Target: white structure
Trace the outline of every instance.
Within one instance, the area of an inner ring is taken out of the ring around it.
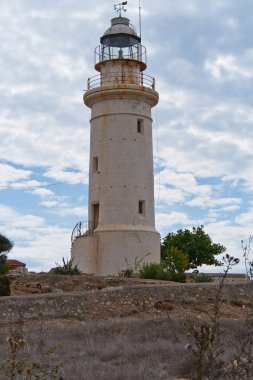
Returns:
[[[155,90],[155,84],[154,79],[142,73],[146,68],[146,50],[141,44],[141,39],[137,34],[133,26],[129,24],[129,19],[120,16],[111,20],[111,26],[101,38],[101,45],[95,49],[95,68],[100,74],[88,80],[88,89],[84,95],[84,102],[91,110],[90,156],[89,179],[89,222],[85,223],[81,222],[77,224],[72,233],[72,255],[80,270],[86,273],[94,273],[98,275],[116,275],[129,264],[134,267],[136,261],[147,262],[160,262],[160,236],[155,227],[152,134],[152,127],[151,108],[158,103],[158,94]]]

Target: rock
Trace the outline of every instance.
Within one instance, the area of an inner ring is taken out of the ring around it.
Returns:
[[[7,276],[0,276],[0,296],[10,296],[10,283]]]
[[[173,310],[175,306],[175,302],[171,300],[161,300],[163,301],[159,301],[154,304],[154,308],[160,310]]]

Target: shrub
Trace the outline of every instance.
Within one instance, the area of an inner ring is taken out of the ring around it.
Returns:
[[[193,277],[193,282],[197,283],[212,282],[215,280],[211,277],[205,274],[198,274]]]
[[[142,268],[141,268],[139,273],[141,278],[150,279],[165,280],[169,280],[169,275],[168,273],[161,264],[157,263],[145,263],[147,264],[143,264]]]
[[[178,249],[174,247],[170,248],[172,249],[167,250],[166,254],[164,255],[164,259],[162,260],[162,264],[165,270],[169,273],[169,277],[171,281],[181,282],[185,282],[186,281],[186,277],[185,272],[187,269],[189,265],[189,260],[188,255],[184,253]]]
[[[5,261],[1,261],[0,259],[0,275],[4,275],[8,273],[10,269],[10,268],[9,264]]]
[[[120,271],[119,274],[119,276],[124,277],[130,278],[133,277],[134,271],[132,268],[129,267],[125,269]]]
[[[54,269],[54,273],[56,274],[67,275],[80,275],[81,273],[82,272],[78,269],[77,265],[73,266],[73,258],[65,261],[64,257],[63,260],[63,265],[57,264],[59,263],[55,264],[58,266]]]

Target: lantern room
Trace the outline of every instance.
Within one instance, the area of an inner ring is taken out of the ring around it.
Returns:
[[[111,26],[106,31],[100,39],[101,45],[95,49],[95,66],[96,70],[100,71],[100,67],[102,62],[114,60],[131,60],[138,61],[141,65],[141,71],[145,70],[146,66],[146,51],[145,47],[141,45],[141,38],[137,34],[134,26],[129,23],[129,19],[124,17],[116,17],[111,20]]]

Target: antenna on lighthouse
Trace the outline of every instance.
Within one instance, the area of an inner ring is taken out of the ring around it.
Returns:
[[[126,11],[128,10],[126,9],[125,8],[126,4],[127,6],[127,1],[124,1],[124,2],[117,4],[114,5],[114,9],[119,13],[119,17],[121,17],[121,11],[127,12]]]
[[[140,38],[142,33],[141,16],[141,0],[139,0],[139,26]]]

